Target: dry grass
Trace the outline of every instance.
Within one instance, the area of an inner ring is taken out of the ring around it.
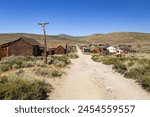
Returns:
[[[66,43],[75,44],[88,44],[93,42],[94,41],[98,42],[99,43],[107,43],[115,45],[122,44],[132,44],[134,48],[140,52],[150,52],[150,34],[148,33],[144,33],[126,32],[118,32],[118,33],[100,34],[96,34],[83,37],[72,37],[71,39],[71,35],[69,38],[64,36],[47,36],[47,41],[49,48],[52,45],[58,44],[65,45]],[[18,33],[14,34],[0,34],[0,44],[4,43],[9,42],[21,36],[24,36],[36,39],[38,41],[41,43],[43,43],[43,36],[41,35],[33,34]]]
[[[112,64],[113,65],[113,69],[114,69],[118,72],[122,74],[127,78],[131,78],[137,80],[139,84],[141,84],[143,88],[150,92],[150,59],[149,55],[143,56],[143,54],[138,54],[137,56],[133,55],[135,56],[126,55],[125,57],[120,57],[118,58],[114,56],[108,56],[96,55],[92,56],[92,59],[97,62],[102,62],[103,64],[110,65]]]
[[[148,33],[139,33],[129,32],[131,33],[127,32],[118,32],[120,33],[116,33],[102,34],[92,35],[85,37],[81,38],[80,41],[80,42],[85,43],[93,43],[91,42],[95,41],[99,43],[107,43],[115,45],[122,44],[131,44],[133,45],[133,49],[134,48],[140,52],[150,52],[150,34]]]
[[[53,84],[50,82],[48,81],[51,81],[55,79],[59,79],[62,75],[64,73],[63,71],[65,67],[66,66],[70,64],[70,61],[68,57],[64,56],[52,56],[47,59],[52,59],[52,63],[50,64],[44,64],[44,63],[40,57],[35,59],[34,57],[13,56],[12,56],[4,58],[0,62],[0,99],[24,99],[47,99],[48,95],[48,93],[51,93]],[[63,62],[63,67],[62,65]],[[61,62],[61,66],[60,64]]]
[[[42,44],[44,43],[43,38],[43,36],[42,35],[32,34],[19,33],[16,33],[12,34],[0,34],[0,44],[6,43],[14,40],[18,38],[23,36],[35,39],[36,40]],[[74,40],[76,39],[67,39],[63,37],[55,36],[49,36],[48,34],[47,38],[47,42],[48,46],[55,45],[56,44],[60,45],[58,44],[65,45],[67,43],[69,43],[74,44],[78,42]]]
[[[3,100],[3,99],[6,100],[42,100],[47,99],[48,95],[52,90],[53,89],[52,86],[44,81],[40,80],[38,80],[29,74],[24,74],[26,73],[22,70],[18,71],[13,73],[1,76],[0,77],[0,99]]]

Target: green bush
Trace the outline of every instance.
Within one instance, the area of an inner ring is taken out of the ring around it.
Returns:
[[[35,74],[38,75],[46,77],[51,77],[51,74],[49,70],[45,68],[36,68],[35,70]]]
[[[142,86],[143,88],[150,92],[150,71],[148,74],[143,76],[139,81],[139,82]]]
[[[22,63],[22,67],[25,68],[33,67],[34,65],[33,61],[23,61]]]
[[[103,64],[110,65],[112,64],[113,65],[113,69],[114,69],[118,72],[125,75],[124,76],[124,77],[129,78],[136,79],[134,80],[138,81],[138,83],[142,85],[143,88],[150,92],[150,59],[148,58],[139,58],[134,56],[122,57],[107,56],[100,57],[100,55],[96,55],[92,56],[92,58],[94,61],[101,62],[101,60]]]
[[[132,62],[131,60],[128,64],[129,67],[133,66],[134,64],[133,60]]]
[[[124,76],[127,78],[139,79],[140,78],[144,75],[145,70],[143,69],[135,68],[137,69],[132,69],[125,73]]]
[[[9,65],[5,64],[0,64],[0,73],[2,73],[8,71],[10,69],[11,69]]]
[[[54,60],[55,59],[51,57],[53,56],[48,56],[47,59],[47,64],[51,65],[52,63],[53,65]]]
[[[110,57],[104,57],[106,58],[102,59],[102,63],[108,65],[110,65],[116,63],[117,59]]]
[[[17,70],[15,74],[18,75],[23,75],[25,71],[22,69],[18,69],[20,70]]]
[[[57,59],[55,60],[54,60],[53,64],[57,66],[62,67],[66,66],[65,62],[64,61],[60,61]]]
[[[51,74],[52,74],[53,77],[60,77],[62,75],[60,71],[55,69],[56,70],[53,70]]]
[[[113,65],[113,69],[114,69],[118,72],[122,74],[126,72],[127,70],[126,66],[123,64],[119,62],[117,62]]]
[[[102,57],[99,55],[93,55],[91,59],[94,61],[99,62],[101,62],[103,58],[104,57]]]
[[[51,67],[53,68],[38,68],[34,70],[36,75],[38,75],[49,78],[52,77],[58,77],[62,75],[61,71],[58,69]]]
[[[11,69],[17,69],[27,67],[32,67],[33,65],[34,58],[33,57],[29,57],[17,56],[9,56],[11,57],[6,57],[1,60],[0,63],[0,72],[4,72]]]
[[[40,60],[37,60],[36,63],[37,66],[40,67],[44,67],[45,65],[44,61]]]
[[[13,64],[12,67],[12,69],[17,69],[21,68],[21,66],[17,64]]]
[[[59,56],[55,58],[58,59],[59,61],[63,61],[65,64],[66,65],[70,64],[71,62],[69,58],[66,56],[65,55],[61,56],[59,58]]]
[[[72,53],[68,53],[70,54],[68,55],[71,59],[75,59],[79,58],[78,54],[75,52],[70,52]]]
[[[48,64],[53,64],[60,67],[64,67],[72,62],[70,60],[67,56],[64,55],[62,56],[48,56]]]
[[[48,95],[47,94],[51,92],[53,88],[52,87],[51,85],[44,82],[45,81],[35,80],[30,80],[26,78],[22,78],[20,75],[8,77],[4,76],[2,77],[1,75],[0,80],[0,99],[3,100],[40,100],[47,99]]]

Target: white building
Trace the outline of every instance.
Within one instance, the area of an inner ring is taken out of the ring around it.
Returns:
[[[106,49],[110,52],[108,53],[116,53],[117,51],[115,47],[111,46],[110,46]]]

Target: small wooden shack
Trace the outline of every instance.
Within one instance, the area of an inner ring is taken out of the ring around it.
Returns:
[[[49,53],[50,55],[59,54],[66,54],[66,48],[64,46],[60,45],[56,46],[54,46],[50,48],[49,49]]]
[[[16,55],[21,56],[39,56],[41,55],[41,51],[40,50],[41,44],[35,40],[30,38],[25,37],[21,37],[13,41],[0,45],[0,58],[1,58],[13,55],[18,56]]]
[[[100,53],[100,49],[97,47],[92,47],[91,50],[92,53]]]

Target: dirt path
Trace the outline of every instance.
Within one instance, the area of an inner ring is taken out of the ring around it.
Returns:
[[[78,48],[79,59],[73,60],[72,61],[73,64],[66,75],[64,77],[60,84],[56,86],[54,92],[50,95],[50,99],[56,99],[61,100],[61,99],[65,100],[78,99],[95,99],[93,100],[100,99],[150,99],[150,94],[145,91],[133,80],[124,78],[122,75],[113,71],[110,66],[107,66],[100,63],[97,63],[92,60],[90,55],[86,55],[82,54],[81,50]]]

